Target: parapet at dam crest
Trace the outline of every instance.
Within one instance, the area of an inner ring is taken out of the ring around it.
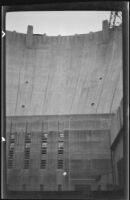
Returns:
[[[76,35],[72,36],[50,36],[33,34],[33,26],[28,26],[27,34],[13,32],[7,31],[6,36],[6,114],[8,116],[17,116],[46,115],[62,115],[85,114],[94,114],[115,113],[120,105],[123,94],[122,93],[122,27],[115,27],[115,29],[108,29],[108,21],[104,21],[102,31],[94,33]]]

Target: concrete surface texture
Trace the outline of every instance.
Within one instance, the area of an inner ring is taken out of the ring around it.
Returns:
[[[108,24],[105,20],[103,23],[103,30],[98,32],[93,33],[69,36],[50,36],[33,34],[33,27],[28,26],[27,34],[23,34],[14,32],[7,31],[6,36],[6,116],[14,116],[49,115],[58,115],[83,114],[116,113],[121,101],[123,95],[122,82],[122,28],[118,27],[111,29],[108,28]]]
[[[8,117],[6,122],[7,132],[6,137],[7,135],[7,164],[9,164],[9,157],[11,145],[10,133],[14,133],[14,149],[13,166],[7,170],[7,179],[8,189],[12,191],[20,191],[24,190],[29,191],[39,191],[44,189],[44,191],[58,191],[58,185],[61,185],[63,191],[72,191],[76,190],[76,187],[84,185],[86,188],[91,185],[91,190],[97,190],[99,185],[97,179],[99,176],[103,176],[103,180],[100,184],[102,190],[108,190],[107,185],[112,183],[111,172],[112,172],[111,165],[110,138],[110,126],[113,115],[108,115],[66,116],[61,116],[61,119],[57,116],[22,116]],[[31,133],[31,140],[30,151],[29,166],[28,170],[24,168],[25,158],[25,137],[27,133]],[[60,156],[58,153],[58,147],[59,141],[58,136],[59,132],[64,133],[64,152]],[[42,139],[41,135],[47,132],[47,153],[43,155],[41,152]],[[41,169],[40,164],[42,159],[46,160],[46,165],[45,169]],[[58,159],[63,160],[63,168],[59,169],[57,165]],[[62,176],[64,172],[66,172],[66,176]]]

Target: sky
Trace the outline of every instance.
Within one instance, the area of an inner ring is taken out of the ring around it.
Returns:
[[[20,33],[26,33],[27,31],[27,26],[32,24],[33,28],[33,33],[36,34],[42,34],[46,33],[48,36],[63,35],[86,34],[84,33],[94,32],[102,30],[102,21],[104,20],[108,20],[109,22],[110,15],[110,11],[41,11],[33,12],[30,11],[26,12],[11,12],[6,14],[6,30],[19,32]]]

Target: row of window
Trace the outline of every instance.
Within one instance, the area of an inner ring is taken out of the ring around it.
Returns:
[[[58,145],[58,154],[63,154],[64,150],[64,143],[63,142],[59,142]],[[41,148],[41,154],[47,154],[47,143],[42,143]]]
[[[47,164],[46,160],[41,160],[40,168],[42,169],[46,169]],[[59,169],[63,169],[63,159],[62,161],[61,159],[57,161],[57,168]]]
[[[29,169],[29,165],[30,163],[29,159],[25,159],[24,162],[24,169]],[[40,168],[42,169],[46,169],[46,164],[47,166],[46,160],[41,160]],[[57,168],[59,169],[63,169],[63,160],[58,160],[57,164]],[[8,162],[8,168],[11,169],[13,168],[13,159],[9,159]]]
[[[26,133],[25,138],[25,142],[24,159],[24,169],[29,169],[30,159],[30,155],[31,139],[31,135],[30,133]],[[60,157],[63,155],[64,149],[64,133],[59,133],[58,136],[58,155],[57,168],[59,169],[63,169],[63,158]],[[15,140],[15,136],[16,135],[12,134],[10,136],[10,142],[9,151],[8,168],[10,168],[10,170],[13,166],[14,148]],[[48,137],[47,133],[43,133],[41,136],[42,141],[41,142],[41,155],[46,155],[47,153],[47,135]],[[41,167],[39,168],[44,169],[46,168],[46,156],[45,159],[41,159]]]

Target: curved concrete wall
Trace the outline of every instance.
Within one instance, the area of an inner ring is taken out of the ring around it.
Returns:
[[[122,30],[120,26],[114,29],[109,29],[104,22],[102,31],[94,33],[70,36],[56,36],[34,35],[30,26],[27,34],[23,34],[7,31],[6,36],[6,116],[31,115],[49,115],[84,114],[115,113],[119,106],[123,95],[122,86]]]

